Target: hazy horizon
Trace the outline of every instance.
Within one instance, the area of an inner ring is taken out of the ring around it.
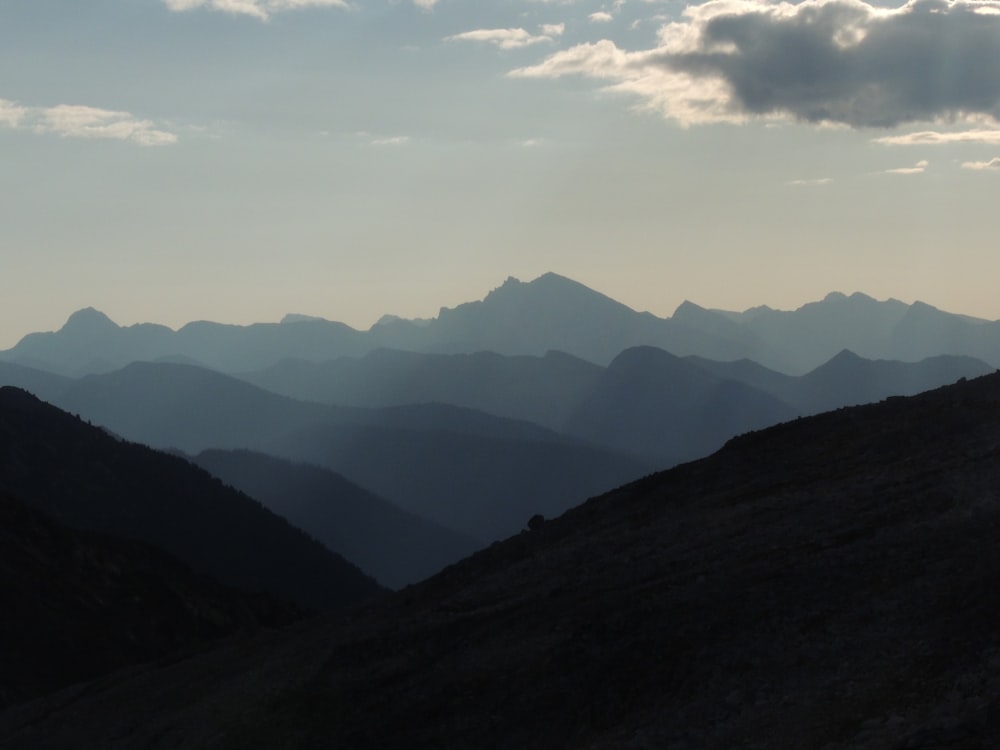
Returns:
[[[28,332],[57,330],[74,310],[94,306],[122,325],[151,321],[175,327],[199,319],[241,324],[278,320],[288,312],[320,316],[365,330],[383,314],[420,318],[483,296],[510,275],[526,281],[553,270],[641,311],[667,318],[685,298],[708,308],[739,310],[760,304],[791,310],[836,290],[931,304],[952,312],[998,320],[995,202],[1000,170],[1000,1],[871,4],[856,0],[808,0],[797,5],[734,0],[686,4],[663,0],[506,0],[488,4],[454,0],[104,0],[95,4],[38,0],[0,9],[0,129],[3,247],[0,293],[0,349],[9,348]]]
[[[365,331],[371,328],[382,315],[392,315],[396,313],[384,313],[367,322],[354,323],[333,313],[329,315],[314,313],[303,313],[298,310],[288,310],[270,319],[247,318],[242,320],[218,319],[203,317],[183,317],[184,310],[179,310],[180,317],[174,320],[136,319],[120,319],[97,305],[86,305],[81,308],[67,311],[59,321],[49,328],[41,328],[15,333],[10,343],[5,344],[5,338],[0,334],[0,351],[12,348],[28,333],[58,331],[73,314],[85,309],[94,309],[110,318],[114,323],[122,327],[146,323],[164,325],[176,331],[188,323],[203,321],[242,326],[258,323],[279,323],[284,316],[298,314],[321,318],[333,322],[345,323],[358,331]],[[843,294],[847,296],[858,293],[871,297],[882,303],[893,299],[909,305],[918,302],[929,304],[945,312],[980,317],[962,310],[945,308],[926,300],[900,300],[896,298],[877,298],[861,290],[846,291],[834,289],[814,299],[805,299],[801,303],[786,307],[761,302],[747,307],[721,307],[704,304],[694,299],[687,300],[707,309],[723,310],[730,312],[742,312],[752,307],[764,306],[783,311],[793,311],[807,304],[820,301],[830,294]],[[677,304],[663,312],[644,309],[631,304],[626,300],[618,299],[598,288],[588,287],[593,290],[624,304],[637,312],[649,312],[661,318],[670,318],[676,310]],[[471,296],[444,307],[451,308],[463,303],[480,300],[503,283],[499,282],[477,296]],[[399,316],[409,319],[436,319],[442,306],[438,305],[425,315]],[[527,284],[536,279],[516,279]],[[983,318],[990,321],[995,318]]]

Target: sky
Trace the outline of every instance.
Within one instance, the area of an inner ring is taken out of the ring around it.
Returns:
[[[418,318],[485,295],[511,275],[526,281],[554,270],[638,309],[668,316],[685,299],[707,307],[739,310],[760,304],[788,310],[836,290],[913,301],[992,319],[1000,317],[1000,0],[922,0],[876,6],[859,0],[711,0],[702,4],[665,0],[8,0],[0,4],[0,349],[30,331],[58,329],[73,310],[95,306],[120,324],[275,321],[290,312],[320,316],[365,329],[385,313]]]

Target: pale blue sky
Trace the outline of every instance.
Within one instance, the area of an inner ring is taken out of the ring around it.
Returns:
[[[301,311],[366,327],[385,312],[416,318],[483,295],[511,274],[527,281],[551,269],[636,307],[667,316],[683,300],[735,310],[761,303],[789,309],[835,290],[926,302],[959,312],[1000,319],[1000,252],[1000,0],[874,6],[855,0],[813,0],[799,4],[730,0],[690,5],[671,1],[475,0],[9,0],[0,8],[0,349],[29,331],[55,329],[76,309],[94,305],[122,324],[151,320],[175,326],[196,318],[247,324]]]

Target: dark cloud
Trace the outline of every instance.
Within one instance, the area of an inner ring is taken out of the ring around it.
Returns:
[[[988,3],[963,3],[921,0],[893,11],[847,0],[786,6],[735,3],[693,21],[699,32],[691,48],[680,50],[665,48],[654,60],[666,69],[693,77],[722,79],[732,91],[730,105],[734,110],[757,115],[784,115],[810,122],[832,122],[858,127],[889,127],[906,123],[980,114],[1000,119],[1000,6]]]

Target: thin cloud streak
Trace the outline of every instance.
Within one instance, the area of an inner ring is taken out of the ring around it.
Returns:
[[[381,146],[393,146],[404,145],[410,141],[410,136],[389,136],[387,137],[378,137],[370,140],[370,145]]]
[[[234,15],[244,15],[267,21],[275,13],[313,7],[334,7],[348,10],[350,6],[346,0],[162,0],[168,9],[175,12],[182,12],[205,8]],[[432,7],[436,0],[431,0],[430,6],[422,5],[420,0],[415,3],[421,7]],[[421,0],[424,4],[428,0]]]
[[[788,186],[807,187],[815,187],[828,185],[833,182],[833,178],[823,177],[825,178],[805,179],[800,179],[792,180],[786,183]]]
[[[961,165],[963,169],[978,171],[1000,171],[1000,157],[995,157],[988,161],[981,161],[965,162]]]
[[[982,144],[1000,144],[1000,130],[970,130],[966,131],[949,132],[923,131],[895,136],[888,136],[875,139],[874,143],[896,146],[919,145],[943,145],[959,143]]]
[[[884,170],[884,174],[901,175],[913,175],[922,174],[930,164],[927,160],[922,160],[912,167],[907,167]]]
[[[505,50],[521,48],[541,43],[551,43],[562,34],[565,28],[565,24],[549,24],[541,27],[542,33],[535,35],[522,28],[482,29],[471,30],[446,37],[446,41],[469,41],[489,43]]]
[[[82,105],[59,105],[51,107],[28,107],[0,98],[0,124],[12,129],[30,130],[38,134],[53,134],[62,137],[89,139],[105,139],[126,141],[142,146],[161,146],[175,144],[179,138],[176,134],[160,128],[151,120],[141,119],[128,112],[109,110]]]

